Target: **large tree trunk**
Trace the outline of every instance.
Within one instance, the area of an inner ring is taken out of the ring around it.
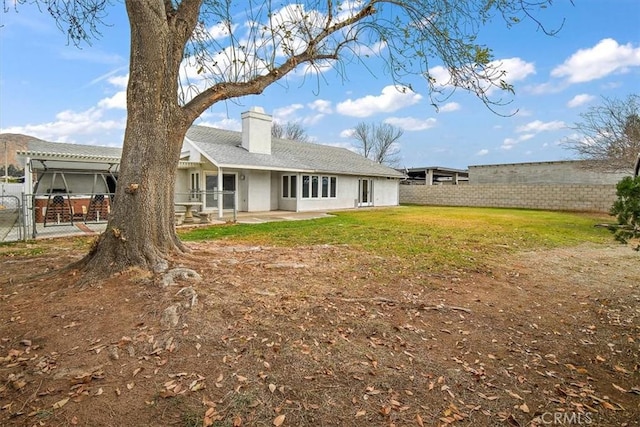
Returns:
[[[127,104],[128,114],[118,181],[112,212],[107,227],[92,250],[82,262],[84,270],[90,274],[105,275],[134,266],[157,271],[167,268],[166,258],[177,253],[183,249],[175,233],[174,220],[174,194],[178,162],[183,139],[190,124],[177,102],[178,72],[183,53],[184,43],[175,41],[176,31],[188,31],[168,19],[162,1],[156,0],[132,0],[126,2],[131,26],[130,76],[127,91]]]

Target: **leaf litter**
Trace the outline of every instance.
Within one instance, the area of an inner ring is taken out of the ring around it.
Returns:
[[[193,288],[199,299],[193,308],[180,292],[182,283],[163,291],[131,271],[97,287],[76,290],[63,273],[47,281],[22,276],[20,280],[0,282],[0,421],[1,425],[173,425],[195,418],[198,425],[325,425],[504,425],[508,426],[543,425],[543,413],[587,415],[600,426],[636,426],[640,418],[639,347],[640,340],[638,262],[622,253],[582,246],[580,254],[558,250],[526,254],[496,263],[490,271],[458,271],[434,274],[414,269],[403,259],[363,259],[360,253],[347,247],[317,246],[296,248],[248,247],[218,242],[192,244],[195,253],[208,253],[206,257],[181,262],[204,278]],[[170,329],[160,323],[161,312],[173,303],[182,307],[179,323]],[[25,260],[37,272],[38,256]],[[608,253],[611,261],[601,262]]]

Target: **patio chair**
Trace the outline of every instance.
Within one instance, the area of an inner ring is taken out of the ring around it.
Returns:
[[[95,194],[91,199],[88,206],[84,222],[106,222],[108,215],[110,211],[109,203],[109,199],[103,194]]]
[[[50,196],[47,203],[44,221],[44,226],[52,222],[59,226],[62,223],[72,223],[73,215],[71,205],[69,200],[65,200],[64,196],[60,195],[56,195],[52,197]]]

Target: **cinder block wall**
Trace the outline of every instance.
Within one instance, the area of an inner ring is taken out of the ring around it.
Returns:
[[[538,209],[549,210],[584,211],[608,213],[616,198],[616,190],[615,185],[607,184],[540,184],[536,185],[516,184],[479,184],[475,185],[451,186],[400,185],[400,204],[447,206],[493,207]]]
[[[630,175],[631,170],[610,171],[585,168],[583,161],[557,161],[553,162],[540,162],[508,164],[469,166],[469,185],[486,184],[595,184],[606,184],[615,185],[625,176]]]

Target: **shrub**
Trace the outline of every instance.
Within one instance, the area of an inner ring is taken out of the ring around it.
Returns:
[[[617,217],[618,225],[609,228],[614,232],[615,239],[623,243],[627,243],[631,239],[640,238],[640,175],[634,178],[628,177],[623,178],[617,185],[617,193],[618,198],[614,203],[611,209],[610,213]],[[640,250],[640,244],[637,245],[636,250]]]

